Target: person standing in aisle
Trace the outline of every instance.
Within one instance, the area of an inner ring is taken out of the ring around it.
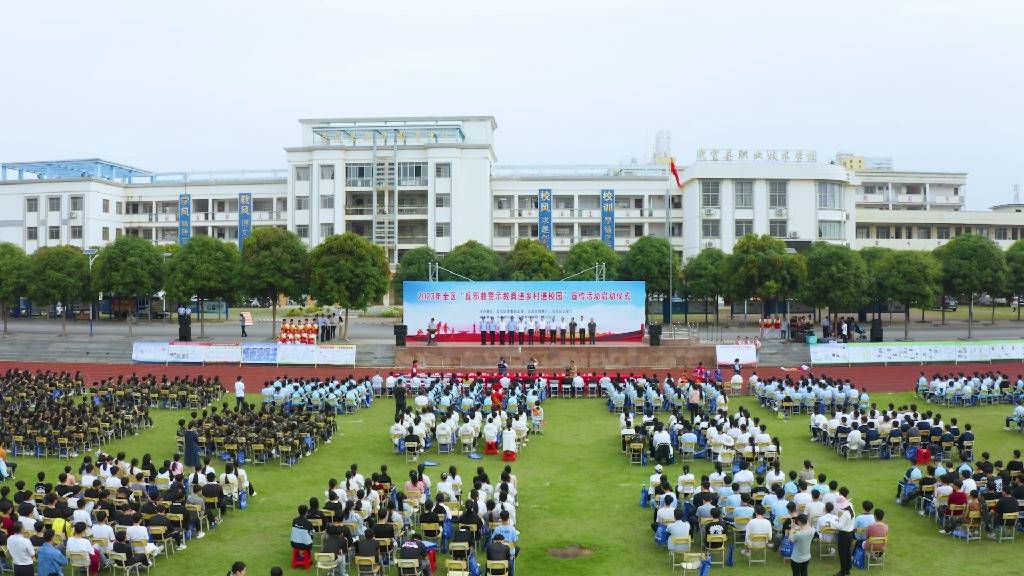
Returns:
[[[793,542],[793,548],[790,560],[791,570],[793,576],[808,576],[808,569],[811,556],[810,548],[816,532],[815,528],[808,525],[808,518],[806,514],[799,514],[795,519],[792,524],[789,535],[789,539]]]
[[[836,536],[837,540],[840,569],[835,576],[850,576],[852,565],[853,544],[855,528],[855,519],[851,504],[841,495],[836,498],[835,506],[837,517],[837,531]]]
[[[236,382],[234,384],[234,393],[236,400],[236,410],[241,410],[245,402],[245,386],[241,374],[236,378]]]

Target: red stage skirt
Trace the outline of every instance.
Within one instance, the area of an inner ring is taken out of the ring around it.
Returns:
[[[516,457],[517,453],[514,451],[503,451],[502,457],[502,461],[512,462],[516,461]]]
[[[485,455],[497,455],[498,451],[497,442],[495,441],[493,442],[486,442],[485,449]]]

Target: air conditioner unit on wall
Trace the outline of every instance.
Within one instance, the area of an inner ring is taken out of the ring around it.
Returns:
[[[783,208],[779,208],[774,210],[774,215],[777,216],[785,216],[787,211]]]
[[[713,241],[707,241],[704,243],[704,247],[707,248],[711,248],[715,247],[715,242]]]
[[[792,239],[796,239],[799,238],[799,233],[795,231],[792,231],[788,233],[788,238]]]
[[[706,208],[703,212],[705,216],[714,216],[715,214],[715,209],[711,208]]]

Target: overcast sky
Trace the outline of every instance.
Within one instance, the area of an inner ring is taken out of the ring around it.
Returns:
[[[85,2],[7,2],[0,34],[5,73],[0,78],[0,161],[15,161],[98,156],[156,171],[284,167],[283,147],[299,144],[298,117],[494,114],[499,125],[496,147],[499,163],[609,163],[649,159],[656,129],[671,129],[674,154],[682,164],[693,160],[697,147],[789,147],[816,150],[821,158],[840,150],[895,157],[896,168],[969,172],[969,208],[980,209],[1011,199],[1013,183],[1024,183],[1021,173],[1024,83],[1024,3],[1015,1],[873,0],[851,2],[811,1],[512,1],[265,1]]]

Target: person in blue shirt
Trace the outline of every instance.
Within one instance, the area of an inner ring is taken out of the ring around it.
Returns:
[[[865,500],[862,504],[863,512],[855,518],[854,524],[855,536],[858,541],[865,541],[867,537],[864,531],[867,527],[875,522],[873,511],[874,507],[873,502],[869,500]]]
[[[491,534],[491,540],[493,543],[496,537],[500,536],[499,541],[503,541],[509,547],[511,558],[509,562],[509,568],[510,576],[514,575],[514,569],[515,559],[520,550],[517,544],[519,537],[519,533],[515,528],[510,525],[510,516],[508,510],[504,510],[498,515],[502,525],[495,527]]]
[[[69,562],[62,552],[55,547],[52,542],[55,534],[52,529],[46,529],[43,534],[43,538],[44,542],[37,552],[37,576],[49,576],[52,574],[64,575],[64,568]]]

